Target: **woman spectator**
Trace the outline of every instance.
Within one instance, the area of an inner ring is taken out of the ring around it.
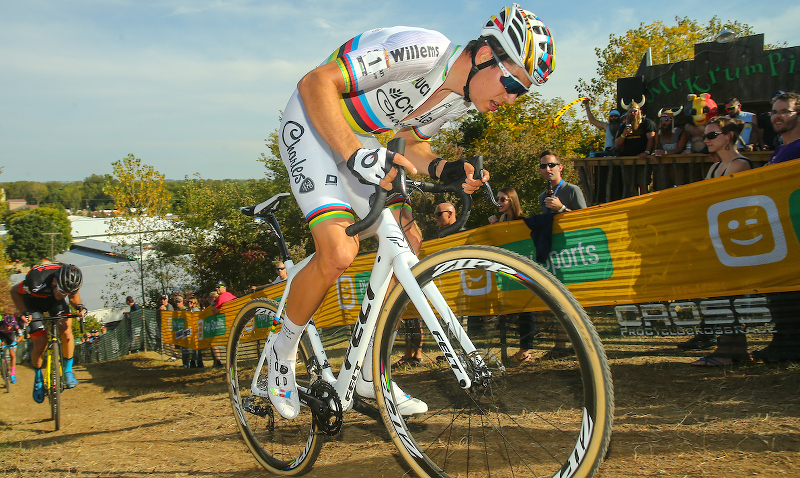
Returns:
[[[750,169],[752,168],[750,160],[740,154],[737,148],[737,141],[744,128],[744,124],[742,120],[718,116],[711,119],[707,125],[703,136],[704,142],[708,148],[710,154],[716,153],[720,161],[711,166],[707,174],[706,179],[714,178]]]
[[[192,368],[204,368],[202,357],[202,350],[194,350],[191,355],[189,367]],[[188,310],[192,312],[200,312],[201,310],[198,299],[196,297],[192,297],[188,299]]]
[[[737,147],[737,141],[744,128],[744,124],[742,120],[718,116],[711,119],[706,126],[703,138],[709,152],[718,156],[720,161],[711,166],[705,179],[710,179],[751,169],[751,161],[739,153]],[[703,357],[691,364],[698,366],[722,366],[731,365],[738,362],[749,362],[751,358],[747,350],[747,341],[746,334],[721,335],[717,340],[717,347],[710,355]]]
[[[512,220],[524,219],[524,217],[518,196],[514,188],[507,187],[499,190],[497,200],[500,205],[498,209],[501,214],[499,218],[495,215],[490,216],[488,219],[490,224]]]
[[[533,348],[533,340],[535,333],[535,317],[533,312],[524,312],[526,313],[510,314],[512,318],[516,316],[519,327],[520,341],[520,348],[515,354],[511,356],[511,359],[517,362],[523,362],[530,361],[532,357],[530,350]],[[524,217],[518,195],[513,187],[501,188],[498,194],[497,200],[500,205],[497,210],[502,214],[498,217],[493,215],[488,218],[490,224],[515,220],[523,219]]]

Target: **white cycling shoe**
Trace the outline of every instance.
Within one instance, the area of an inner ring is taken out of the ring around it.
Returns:
[[[428,407],[426,403],[405,393],[393,380],[392,387],[397,401],[396,406],[398,412],[403,416],[420,416],[424,414],[428,411]],[[376,398],[373,382],[364,380],[360,373],[356,383],[356,392],[359,396],[372,399]]]
[[[281,416],[287,419],[293,419],[298,416],[300,409],[300,404],[295,375],[295,369],[296,361],[292,360],[284,360],[278,359],[274,349],[274,340],[267,345],[270,349],[268,357],[268,364],[269,368],[268,377],[268,390],[271,403]]]

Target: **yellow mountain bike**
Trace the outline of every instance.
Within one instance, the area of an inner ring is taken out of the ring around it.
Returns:
[[[61,421],[61,393],[65,388],[63,364],[63,354],[60,336],[58,329],[58,321],[69,318],[81,318],[81,316],[73,314],[50,317],[40,317],[38,320],[44,321],[48,336],[48,340],[46,350],[46,354],[43,366],[44,389],[50,405],[51,413],[51,419],[54,420],[56,432],[60,429]],[[82,318],[81,323],[81,334],[83,330],[84,323]]]

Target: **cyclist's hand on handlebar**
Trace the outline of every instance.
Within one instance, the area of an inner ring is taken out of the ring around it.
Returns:
[[[413,164],[401,155],[388,150],[385,148],[380,148],[372,150],[364,148],[360,148],[353,153],[347,161],[347,166],[361,183],[366,184],[378,185],[387,190],[391,190],[391,183],[396,175],[396,171],[392,167],[393,164],[407,168],[410,172],[415,173],[416,169]]]
[[[442,182],[447,184],[461,182],[463,191],[468,194],[472,194],[476,190],[482,186],[484,182],[489,180],[489,172],[484,169],[482,178],[474,179],[475,167],[470,162],[473,158],[469,159],[461,159],[449,162],[445,164],[439,178]]]
[[[481,187],[483,183],[489,180],[490,175],[488,171],[484,169],[482,177],[478,179],[474,179],[475,169],[469,162],[465,162],[464,167],[466,173],[466,177],[465,181],[462,186],[464,193],[471,194]]]

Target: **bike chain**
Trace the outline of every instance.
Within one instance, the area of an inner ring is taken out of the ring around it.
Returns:
[[[338,434],[341,430],[343,422],[343,412],[341,403],[338,394],[332,385],[322,380],[320,380],[311,385],[310,392],[312,396],[325,404],[324,406],[316,407],[312,406],[311,409],[314,419],[321,431],[327,435],[332,436]]]

